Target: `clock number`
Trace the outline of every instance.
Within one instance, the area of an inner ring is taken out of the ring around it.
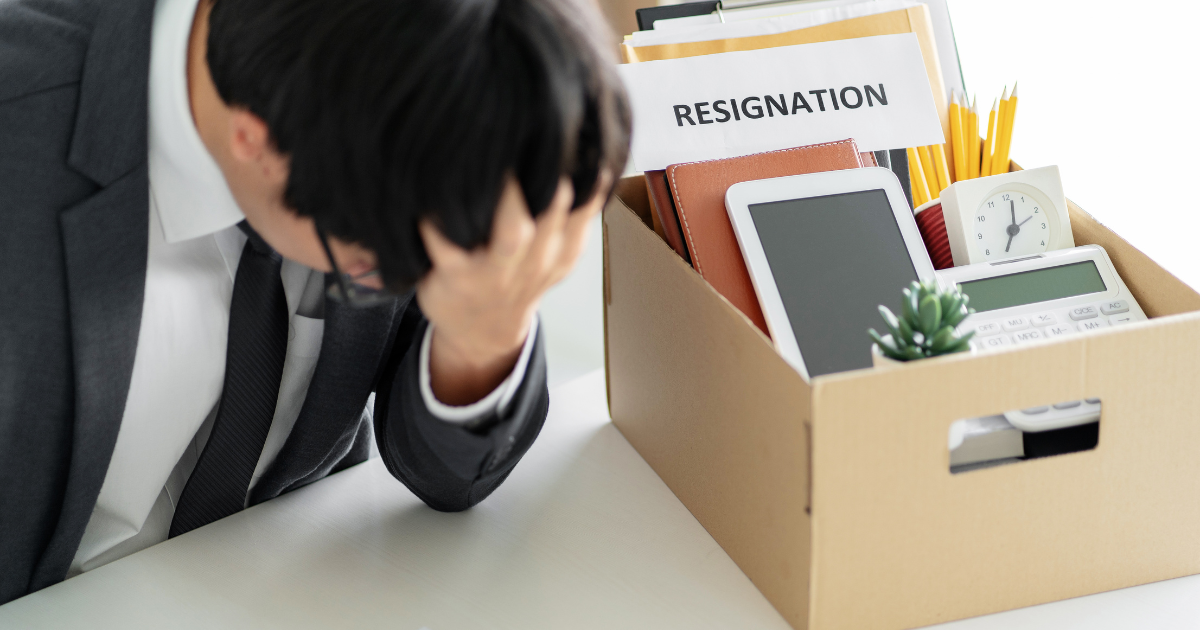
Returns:
[[[1002,196],[1002,200],[1006,201],[1010,200],[1010,196],[1007,194],[1005,194]]]
[[[1039,208],[1037,207],[1035,207],[1034,210],[1035,213],[1039,213]]]
[[[982,215],[981,214],[978,218],[978,221],[981,222],[985,222],[986,220],[986,216]]]
[[[989,201],[988,203],[988,207],[991,208],[995,207],[994,206],[994,202]]]
[[[1046,223],[1042,223],[1041,225],[1042,229],[1046,229]]]
[[[1025,199],[1022,195],[1021,199],[1022,203],[1025,203]]]
[[[1044,239],[1042,242],[1041,240],[1041,245],[1044,246],[1045,246],[1045,244]]]
[[[977,239],[980,240],[982,240],[983,237],[982,233],[978,233],[977,235]]]
[[[990,249],[985,249],[985,255],[991,256],[990,255]]]

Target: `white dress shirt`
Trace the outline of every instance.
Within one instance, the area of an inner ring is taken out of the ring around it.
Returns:
[[[154,15],[149,83],[149,220],[148,255],[142,319],[126,407],[106,477],[68,576],[87,571],[166,539],[176,503],[210,433],[223,386],[230,304],[236,272],[246,237],[236,226],[244,218],[214,160],[202,143],[193,122],[186,79],[187,45],[198,0],[158,0]],[[278,454],[299,415],[320,351],[324,322],[314,316],[323,297],[323,273],[285,259],[281,272],[290,320],[287,351],[274,418],[251,481],[252,488]],[[513,373],[487,397],[469,406],[451,407],[436,400],[429,385],[430,326],[421,344],[419,387],[426,405],[435,416],[449,422],[465,422],[507,407],[524,377],[536,333],[535,320]]]

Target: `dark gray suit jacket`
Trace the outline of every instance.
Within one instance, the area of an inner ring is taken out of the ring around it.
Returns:
[[[147,90],[153,0],[0,0],[0,604],[64,579],[100,491],[114,447],[129,388],[142,311],[148,236]],[[249,499],[257,504],[366,459],[372,420],[379,451],[389,470],[435,510],[462,510],[483,499],[501,483],[540,431],[548,406],[542,345],[539,339],[523,383],[509,411],[486,430],[475,432],[435,420],[426,409],[417,387],[417,348],[426,323],[412,299],[361,311],[328,304],[322,349],[306,399],[289,439]],[[371,391],[378,391],[374,410],[363,411]]]

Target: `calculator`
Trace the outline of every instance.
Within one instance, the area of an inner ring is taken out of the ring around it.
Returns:
[[[1146,320],[1145,314],[1116,271],[1106,251],[1098,245],[1087,245],[1019,258],[954,267],[936,272],[939,282],[946,288],[956,286],[970,298],[969,306],[977,311],[959,325],[959,332],[975,331],[971,344],[975,351],[984,352],[1064,338]]]
[[[1039,432],[1081,425],[1099,421],[1101,413],[1101,400],[1097,398],[1087,398],[1089,399],[1064,402],[1005,412],[1004,417],[1010,424],[1024,432]]]

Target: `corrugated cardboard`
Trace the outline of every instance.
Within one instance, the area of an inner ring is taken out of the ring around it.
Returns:
[[[1200,378],[1200,296],[1073,204],[1070,209],[1077,244],[1102,244],[1151,320],[1056,343],[979,356],[960,355],[916,362],[893,370],[865,370],[816,378],[809,386],[776,353],[767,338],[684,263],[651,229],[643,178],[629,178],[604,213],[606,346],[610,409],[614,423],[794,628],[910,628],[1200,572],[1200,457],[1200,416],[1191,398]],[[1085,397],[1103,398],[1099,446],[1088,451],[955,475],[948,471],[947,431],[953,420]]]

